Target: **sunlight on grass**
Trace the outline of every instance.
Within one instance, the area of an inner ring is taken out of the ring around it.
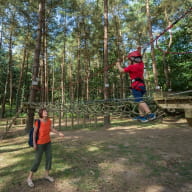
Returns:
[[[183,125],[182,127],[176,126],[179,124],[158,123],[156,122],[143,124],[126,119],[112,122],[112,126],[106,129],[102,127],[98,129],[91,128],[89,129],[78,129],[78,127],[74,130],[64,131],[66,137],[61,140],[56,134],[52,138],[52,148],[53,158],[52,169],[50,173],[56,180],[54,187],[60,191],[67,189],[72,192],[76,191],[85,192],[112,191],[112,192],[129,190],[132,192],[138,192],[137,187],[141,186],[140,177],[143,183],[148,183],[150,179],[154,179],[158,178],[161,183],[172,182],[179,183],[191,181],[191,158],[190,142],[191,144],[190,130]],[[1,141],[0,148],[0,170],[0,190],[14,191],[14,186],[26,186],[26,177],[31,167],[34,157],[34,149],[28,146],[27,141],[28,137],[25,135],[6,139]],[[41,180],[44,175],[45,157],[44,155],[37,174],[35,174],[35,180],[40,186],[47,187]],[[172,157],[169,151],[174,151],[176,155]],[[149,190],[154,188],[152,185],[144,190]],[[185,150],[179,145],[184,144]]]
[[[23,156],[22,155],[18,157],[14,157],[14,153],[12,151],[12,155],[11,153],[7,154],[4,154],[2,159],[1,162],[0,167],[5,168],[6,166],[8,170],[10,168],[8,167],[14,166],[18,162],[23,159]],[[11,168],[10,171],[12,170]],[[18,156],[18,154],[16,155]]]
[[[165,188],[162,186],[157,185],[153,185],[148,187],[147,188],[145,192],[157,191],[162,192],[160,191],[165,191]]]
[[[5,175],[7,176],[0,177],[0,189],[5,187],[7,184],[7,183],[11,183],[12,179],[12,175],[11,174],[9,175]]]
[[[101,150],[97,147],[95,146],[89,146],[87,150],[90,152],[97,151]]]

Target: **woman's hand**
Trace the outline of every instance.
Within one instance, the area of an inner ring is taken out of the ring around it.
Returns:
[[[59,132],[59,136],[64,137],[64,134],[61,132]]]
[[[33,146],[34,150],[37,150],[37,144],[34,144]]]
[[[52,127],[51,126],[51,131],[62,137],[64,137],[64,134],[63,133],[58,131]]]

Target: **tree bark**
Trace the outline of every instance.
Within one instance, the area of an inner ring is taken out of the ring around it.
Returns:
[[[169,33],[169,43],[167,48],[164,54],[163,55],[163,59],[164,73],[166,81],[166,88],[169,89],[171,88],[171,84],[170,75],[169,76],[170,72],[169,69],[169,65],[166,60],[166,58],[167,54],[171,47],[172,43],[172,33],[170,28]],[[166,8],[165,9],[165,17],[167,21],[169,27],[171,25],[171,21],[169,20]]]
[[[108,0],[104,0],[104,70],[105,68],[104,73],[104,98],[106,101],[109,97],[109,86],[108,75],[108,71],[106,69],[108,65]],[[107,127],[110,125],[110,115],[106,114],[108,115],[104,115],[104,126]]]
[[[78,33],[77,42],[78,46],[77,55],[77,74],[76,93],[77,99],[79,99],[78,96],[79,98],[80,82],[79,84],[80,80],[80,76],[81,62],[80,57],[81,59],[81,46],[80,48],[81,44],[80,46],[81,42],[81,34],[80,29],[81,31],[80,27],[80,23],[79,18],[78,16]]]
[[[55,55],[54,58],[52,59],[54,59],[52,67],[52,86],[51,99],[52,104],[54,104],[54,96],[55,82]]]
[[[8,90],[8,86],[10,91],[9,96],[9,101],[11,106],[12,102],[12,31],[10,32],[9,43],[9,59],[7,71],[6,81],[5,83],[4,92],[1,105],[1,118],[3,118],[5,114],[5,109],[7,94]]]
[[[65,100],[65,87],[66,77],[65,79],[66,75],[65,65],[66,53],[66,16],[65,14],[65,18],[64,31],[64,36],[63,49],[63,53],[61,65],[61,99],[62,107],[64,106]]]
[[[48,71],[47,54],[47,26],[45,20],[45,11],[44,11],[43,15],[43,19],[44,23],[43,21],[42,32],[42,37],[43,41],[42,46],[43,46],[42,51],[42,59],[43,57],[41,64],[41,102],[46,103],[48,102]]]
[[[23,82],[24,70],[26,58],[27,49],[25,44],[25,46],[23,52],[23,59],[21,64],[20,75],[19,79],[17,92],[16,105],[16,111],[17,113],[21,102],[21,97]]]
[[[38,27],[36,43],[35,51],[34,56],[34,60],[32,68],[32,84],[30,89],[29,102],[30,103],[36,102],[36,95],[38,88],[38,83],[40,60],[41,45],[42,29],[44,20],[42,19],[45,17],[43,17],[45,9],[45,0],[40,0],[39,5],[39,12]],[[32,126],[33,128],[33,124],[35,109],[30,107],[29,107],[28,112],[28,117],[26,129],[28,131]]]
[[[1,19],[1,25],[0,38],[0,50],[2,48],[3,40],[3,26],[4,28],[3,23],[3,16]]]
[[[148,27],[148,31],[150,39],[151,45],[151,53],[152,61],[152,65],[154,76],[155,88],[158,89],[158,74],[156,61],[155,56],[154,44],[153,40],[152,27],[151,18],[150,11],[149,0],[146,0],[146,9],[147,17]]]

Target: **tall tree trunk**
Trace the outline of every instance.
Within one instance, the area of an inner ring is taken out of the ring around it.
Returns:
[[[45,89],[44,84],[45,86],[44,73],[44,63],[45,65],[44,61],[45,63],[44,56],[44,45],[42,42],[42,48],[41,53],[42,51],[41,56],[42,54],[41,58],[43,59],[40,59],[39,75],[40,79],[39,78],[40,84],[40,102],[43,103],[44,101],[44,93]],[[44,39],[43,40],[44,42]]]
[[[4,88],[4,92],[1,104],[1,118],[3,118],[5,114],[5,109],[6,99],[7,93],[8,83],[9,75],[7,72],[7,75]]]
[[[66,81],[65,76],[65,45],[66,47],[65,42],[65,38],[64,38],[63,53],[61,65],[61,100],[62,108],[64,106],[65,102],[65,79]]]
[[[51,101],[53,105],[54,101],[54,97],[55,83],[55,58],[54,56],[54,61],[52,67],[52,90],[51,94],[52,92],[51,97]]]
[[[86,83],[86,100],[88,101],[90,98],[90,93],[88,92],[90,92],[89,88],[89,84],[90,72],[90,60],[88,56],[84,58],[86,58],[86,63],[85,61],[86,65],[85,67],[86,75],[85,79]],[[87,41],[85,44],[86,47],[85,48],[86,52],[87,50]]]
[[[32,68],[32,84],[30,89],[29,102],[29,103],[36,102],[36,93],[38,89],[38,83],[40,60],[41,45],[42,29],[44,20],[42,19],[45,17],[43,17],[45,9],[45,0],[40,0],[39,5],[39,12],[38,27],[36,43],[35,51],[34,56],[34,60]],[[28,131],[31,127],[33,127],[34,114],[35,110],[34,108],[29,107],[28,112],[28,117],[26,130]]]
[[[12,33],[11,33],[9,45],[10,45],[9,48],[9,101],[10,109],[10,113],[12,113],[12,107],[13,91],[13,69],[12,54]]]
[[[164,73],[166,81],[166,88],[169,89],[171,88],[170,74],[169,69],[169,65],[166,60],[167,53],[170,49],[172,44],[172,33],[170,28],[169,33],[169,41],[167,49],[166,49],[164,54],[163,55],[163,59]],[[169,20],[166,8],[165,7],[165,12],[164,10],[166,20],[168,24],[169,27],[171,25],[171,21]]]
[[[155,53],[153,40],[152,27],[151,18],[150,11],[149,0],[146,0],[146,11],[147,15],[148,29],[149,34],[150,38],[151,46],[151,50],[152,64],[154,76],[155,87],[156,89],[160,88],[158,86],[158,74],[156,61],[155,57]]]
[[[104,69],[106,69],[108,65],[108,0],[104,0]],[[108,71],[106,70],[104,70],[104,98],[106,101],[109,97],[109,86],[108,75]],[[105,115],[104,118],[104,126],[107,127],[110,125],[110,115]]]
[[[66,80],[65,75],[66,77],[65,67],[66,51],[66,26],[64,26],[64,36],[63,49],[63,53],[61,65],[61,100],[62,106],[64,106],[65,100],[65,84]]]
[[[22,92],[23,80],[24,70],[26,58],[27,49],[25,45],[23,52],[23,59],[21,63],[20,74],[18,85],[17,93],[16,104],[16,111],[17,113],[21,102],[21,92],[22,94],[21,90]]]
[[[45,78],[45,102],[48,103],[49,102],[48,93],[48,86],[49,88],[48,81],[48,61],[47,46],[47,24],[45,27],[45,64],[44,68],[45,72],[44,70]]]
[[[62,56],[61,69],[61,101],[62,107],[64,106],[65,102],[65,98],[66,82],[66,65],[65,67],[66,63],[66,43],[67,27],[67,18],[66,11],[65,9],[64,16],[64,23],[63,30],[64,34],[62,35],[64,35],[63,42],[63,52]],[[62,118],[63,116],[63,111],[61,114]],[[66,3],[66,1],[64,2]],[[66,4],[64,5],[66,6]]]
[[[28,74],[29,70],[28,72],[29,66],[29,61],[30,55],[29,46],[28,42],[30,42],[29,37],[30,39],[30,34],[29,36],[30,30],[30,24],[28,23],[30,23],[28,20],[27,33],[25,38],[26,46],[25,44],[26,52],[26,54],[24,50],[24,52],[23,61],[24,66],[23,73],[21,89],[21,98],[20,102],[26,102],[29,97],[29,89],[30,88],[26,89],[27,85]]]
[[[81,38],[80,25],[78,20],[78,31],[79,29],[78,33],[78,37],[77,42],[78,46],[77,57],[77,78],[76,91],[77,95],[76,96],[78,100],[80,98],[78,98],[79,96],[80,82],[80,71],[81,65],[80,67],[81,61],[80,62],[81,50],[80,46],[81,42]]]
[[[47,74],[48,72],[47,67],[48,69],[47,56],[47,25],[45,21],[45,11],[43,15],[43,19],[44,23],[43,21],[42,35],[43,39],[42,46],[43,46],[42,51],[42,55],[43,57],[41,65],[41,100],[43,103],[47,103],[48,101],[48,77],[47,79],[48,74]]]
[[[27,78],[28,74],[27,76],[29,67],[29,61],[30,55],[28,51],[27,50],[26,57],[26,62],[24,70],[24,73],[23,77],[24,75],[22,89],[21,98],[21,102],[25,102],[23,101],[27,102],[26,101],[29,97],[29,90],[27,89],[26,91],[27,82]]]
[[[9,96],[9,103],[11,106],[12,102],[12,70],[11,72],[12,68],[12,31],[10,32],[9,43],[9,59],[7,71],[6,82],[5,80],[4,94],[2,99],[1,108],[1,118],[3,118],[5,114],[5,108],[7,96],[8,88],[8,85],[10,89]]]
[[[120,46],[122,43],[122,37],[120,29],[120,21],[119,17],[115,16],[115,20],[116,34],[117,37],[116,41],[117,53],[117,58],[120,58],[121,57],[121,53]],[[119,88],[120,98],[124,98],[125,96],[125,91],[124,87],[125,81],[126,80],[124,75],[121,72],[120,74],[120,82],[119,86],[120,86]]]
[[[1,24],[0,37],[0,50],[2,48],[3,40],[3,16],[1,19],[1,23],[0,26]]]
[[[83,22],[84,26],[84,36],[85,46],[84,50],[85,49],[84,53],[85,63],[84,61],[85,65],[85,70],[86,74],[85,72],[86,77],[85,75],[86,87],[86,100],[88,101],[90,98],[90,92],[89,94],[90,90],[89,84],[90,72],[90,56],[88,47],[89,45],[87,39],[88,39],[87,35],[90,33],[86,30],[86,26],[85,21]]]

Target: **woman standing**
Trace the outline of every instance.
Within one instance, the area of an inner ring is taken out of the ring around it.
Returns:
[[[38,128],[38,121],[36,121],[34,125],[33,140],[33,147],[36,152],[35,153],[35,159],[33,163],[32,167],[27,179],[27,183],[29,187],[34,187],[34,184],[32,180],[33,174],[38,170],[42,157],[43,153],[45,153],[46,160],[45,167],[45,179],[46,179],[51,182],[55,182],[53,178],[49,176],[49,172],[51,169],[52,162],[52,158],[51,143],[50,132],[53,132],[57,134],[62,137],[64,137],[64,134],[61,132],[59,132],[51,126],[51,121],[48,116],[48,112],[47,112],[46,108],[43,108],[39,110],[40,124],[39,131]],[[36,137],[38,131],[38,139],[36,142]]]

